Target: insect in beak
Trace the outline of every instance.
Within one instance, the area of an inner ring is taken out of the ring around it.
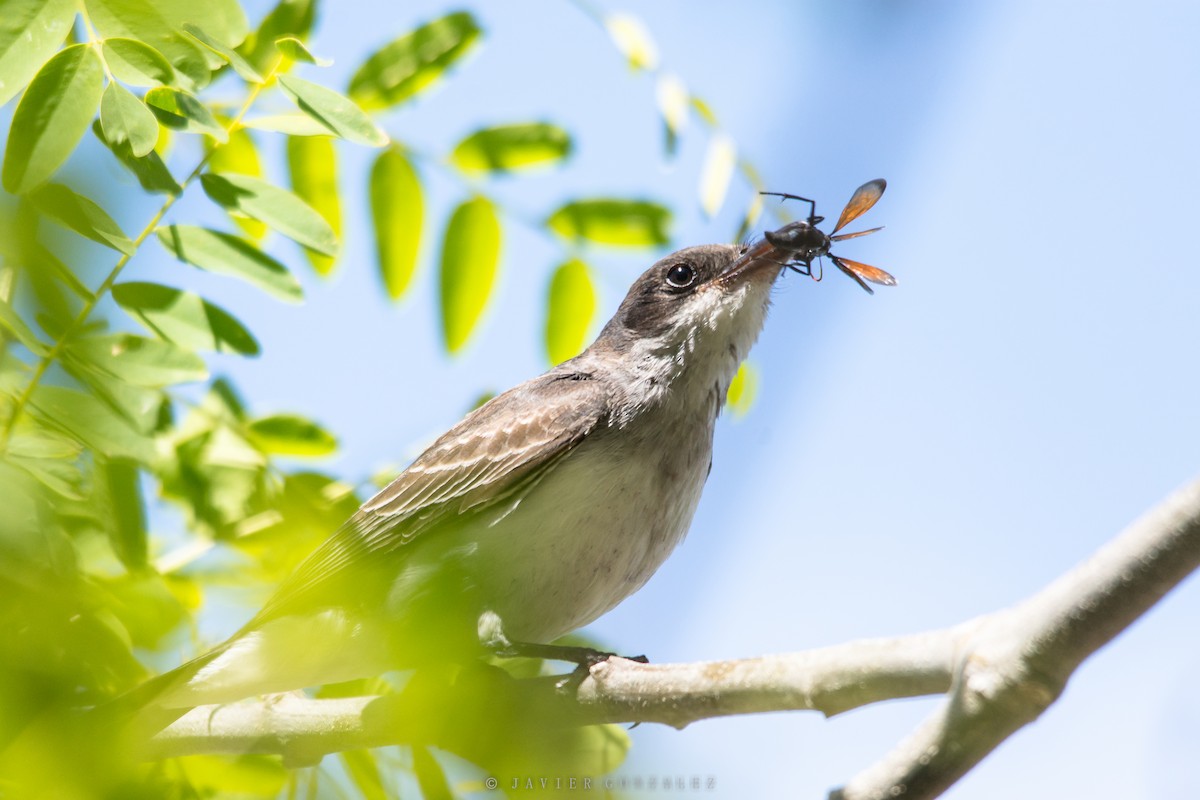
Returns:
[[[824,218],[815,214],[815,201],[793,194],[770,192],[760,193],[808,203],[811,210],[807,218],[790,223],[775,231],[764,232],[767,242],[777,249],[786,253],[788,260],[784,265],[802,274],[812,276],[813,261],[825,256],[869,293],[874,293],[867,282],[883,285],[896,285],[895,277],[883,270],[830,253],[833,243],[866,235],[882,229],[878,227],[858,232],[839,234],[840,230],[862,215],[877,203],[886,188],[886,180],[876,179],[860,186],[845,207],[831,233],[827,234],[816,227]],[[820,272],[814,279],[820,280]]]

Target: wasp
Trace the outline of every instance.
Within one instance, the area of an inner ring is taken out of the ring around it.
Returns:
[[[870,234],[881,230],[883,226],[857,232],[838,234],[841,229],[862,215],[877,203],[886,188],[886,181],[880,178],[866,183],[857,189],[843,210],[832,232],[828,235],[817,227],[825,218],[815,214],[815,201],[797,195],[774,192],[761,193],[811,204],[808,219],[796,220],[775,231],[767,231],[764,235],[767,241],[778,250],[787,252],[789,260],[785,265],[797,272],[812,276],[812,262],[824,255],[869,293],[874,293],[867,282],[890,286],[896,284],[896,278],[883,270],[830,253],[833,243]]]

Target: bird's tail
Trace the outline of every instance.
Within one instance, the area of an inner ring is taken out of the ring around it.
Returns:
[[[158,702],[192,679],[200,670],[223,652],[227,646],[222,645],[167,672],[151,678],[125,693],[97,706],[88,712],[89,722],[97,732],[127,736],[132,741],[145,741],[191,710],[188,706],[165,705]]]

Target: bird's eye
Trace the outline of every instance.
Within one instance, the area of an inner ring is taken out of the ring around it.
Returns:
[[[695,281],[696,275],[694,268],[685,263],[683,264],[676,264],[669,268],[666,277],[667,283],[671,286],[677,288],[685,288],[692,285]]]

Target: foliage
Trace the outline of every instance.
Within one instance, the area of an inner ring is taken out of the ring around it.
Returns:
[[[476,130],[448,149],[445,163],[419,156],[388,123],[387,114],[446,78],[487,35],[476,16],[461,10],[428,22],[366,57],[344,93],[292,73],[325,65],[306,45],[316,20],[316,0],[281,0],[253,30],[236,0],[6,0],[0,20],[0,103],[18,99],[4,149],[0,214],[0,573],[0,792],[6,796],[267,796],[307,778],[265,758],[191,757],[173,765],[129,765],[92,736],[78,759],[61,757],[78,733],[73,709],[102,702],[138,684],[189,633],[209,588],[224,584],[271,586],[356,509],[359,497],[335,477],[295,466],[295,459],[325,456],[337,450],[337,436],[298,412],[259,417],[226,380],[211,377],[206,352],[255,357],[261,348],[249,325],[188,287],[186,271],[148,281],[122,281],[124,269],[146,249],[159,247],[186,265],[245,282],[274,301],[303,302],[301,286],[291,268],[262,247],[268,229],[298,242],[319,275],[336,269],[342,231],[335,143],[380,149],[363,181],[369,192],[381,288],[395,302],[410,289],[431,215],[424,192],[426,170],[442,164],[471,189],[447,216],[438,266],[445,351],[456,354],[479,332],[502,259],[505,207],[485,193],[489,178],[563,164],[574,152],[574,135],[552,122],[517,120]],[[598,303],[588,246],[655,247],[669,242],[670,208],[648,199],[583,197],[549,210],[538,231],[564,246],[558,265],[547,265],[546,355],[554,363],[579,353],[595,326]],[[692,109],[714,132],[701,184],[701,205],[711,215],[721,206],[736,167],[755,189],[759,184],[705,105],[658,68],[652,43],[634,19],[602,19],[632,67],[656,75],[669,156]],[[368,798],[395,790],[394,768],[406,769],[429,797],[462,791],[441,760],[419,745],[406,757],[390,752],[346,753],[330,772]],[[135,234],[113,219],[128,196],[88,197],[63,167],[77,149],[99,145],[127,170],[156,210]],[[610,769],[628,744],[620,730],[589,733],[605,744],[570,752],[563,771],[582,774]],[[229,215],[225,229],[199,225],[176,212],[176,202],[184,196],[206,197]],[[289,189],[263,169],[258,148],[271,137],[285,144]],[[181,516],[187,535],[171,537],[155,532],[168,507]],[[273,95],[296,110],[256,116],[260,101]],[[215,547],[237,554],[218,568],[196,564]],[[232,86],[241,94],[235,108],[225,102]]]

